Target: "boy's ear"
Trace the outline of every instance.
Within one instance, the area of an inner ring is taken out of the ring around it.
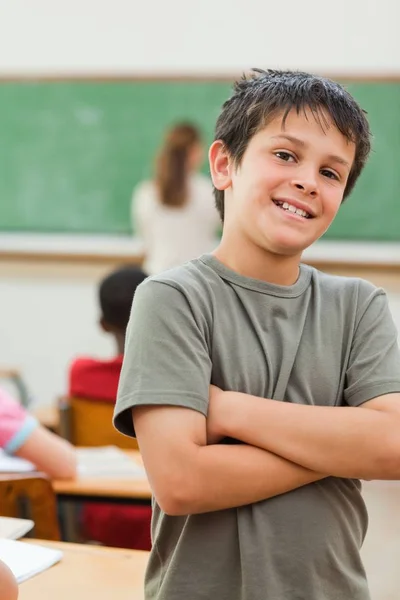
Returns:
[[[222,141],[220,140],[214,141],[209,150],[209,158],[210,170],[213,183],[216,189],[221,190],[226,190],[231,184],[231,170],[232,166],[231,159]]]

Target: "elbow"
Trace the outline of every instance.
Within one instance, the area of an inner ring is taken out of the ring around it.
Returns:
[[[68,479],[72,479],[76,478],[77,474],[77,471],[76,466],[70,465],[64,467],[57,472],[56,478],[59,479],[67,480]]]
[[[201,501],[199,494],[200,487],[193,484],[191,480],[187,478],[183,481],[172,480],[172,478],[158,490],[154,491],[156,500],[162,511],[169,516],[185,516],[190,514],[194,514],[199,511],[199,504]]]
[[[194,503],[187,491],[181,489],[177,492],[172,489],[166,491],[158,496],[155,496],[158,503],[161,509],[166,515],[173,516],[185,516],[189,514],[193,514]]]
[[[375,460],[370,462],[362,479],[369,480],[400,480],[400,441],[397,439],[391,440],[387,439],[386,443],[382,443],[379,448]]]
[[[53,478],[62,479],[74,479],[77,475],[77,460],[74,452],[72,455],[62,461],[62,463],[57,465],[55,472],[52,476]]]
[[[159,506],[164,513],[169,516],[185,516],[191,513],[190,511],[184,507],[184,505],[172,499],[164,499],[158,502]]]
[[[381,458],[381,471],[383,476],[379,479],[394,480],[400,480],[400,444],[399,440],[395,440],[391,445],[390,443],[384,460]]]

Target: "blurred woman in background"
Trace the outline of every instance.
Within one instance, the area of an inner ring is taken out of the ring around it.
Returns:
[[[134,191],[132,203],[132,217],[134,228],[144,244],[145,260],[143,268],[146,273],[152,275],[188,261],[204,253],[212,251],[216,244],[219,219],[215,209],[211,181],[199,172],[203,157],[203,149],[199,132],[191,123],[179,123],[168,131],[157,158],[154,180],[141,183]]]

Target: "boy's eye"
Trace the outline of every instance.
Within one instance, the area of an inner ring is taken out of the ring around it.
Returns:
[[[321,170],[321,174],[326,177],[336,180],[339,180],[339,176],[334,172],[326,169],[322,169],[324,170]]]
[[[276,153],[275,151],[275,156],[287,162],[291,160],[293,161],[295,160],[294,156],[290,153],[285,151],[277,151]]]

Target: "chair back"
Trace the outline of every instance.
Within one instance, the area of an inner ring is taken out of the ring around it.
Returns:
[[[35,522],[33,533],[34,537],[40,539],[54,540],[56,541],[60,540],[60,533],[57,515],[57,509],[56,498],[50,481],[48,477],[42,473],[26,474],[20,474],[0,473],[0,516],[23,518],[29,518]]]
[[[13,369],[5,368],[0,367],[0,379],[9,380],[12,384],[16,391],[19,398],[20,403],[25,407],[29,407],[29,402],[30,396],[26,385],[20,373],[17,369]]]
[[[60,434],[76,446],[105,446],[112,445],[124,449],[139,449],[136,440],[123,435],[116,430],[112,423],[114,404],[106,401],[80,398],[63,398],[60,402]]]

